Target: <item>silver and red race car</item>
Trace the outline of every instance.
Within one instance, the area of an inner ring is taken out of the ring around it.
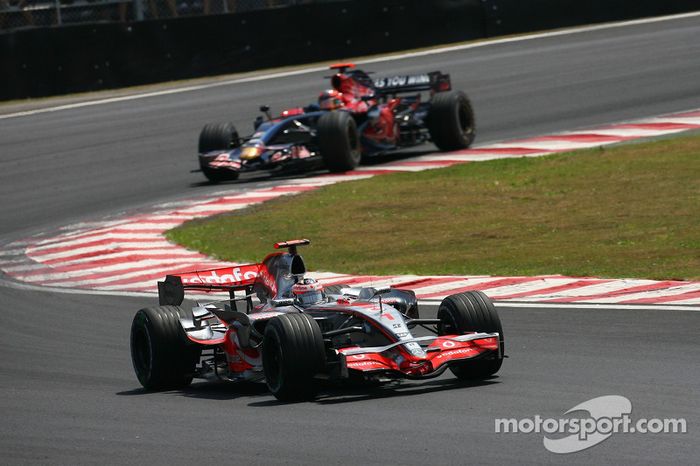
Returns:
[[[460,379],[478,379],[492,376],[500,369],[504,355],[504,336],[498,315],[490,299],[478,290],[449,296],[442,301],[435,319],[420,318],[417,300],[414,291],[389,288],[356,288],[340,285],[322,286],[313,279],[305,278],[306,267],[297,247],[309,244],[309,240],[294,240],[275,244],[275,249],[288,249],[270,254],[260,263],[167,276],[158,286],[160,305],[139,310],[134,317],[131,329],[131,355],[138,381],[148,390],[176,389],[189,385],[194,378],[216,380],[265,382],[274,396],[283,401],[311,399],[317,394],[320,382],[325,379],[384,382],[402,379],[425,379],[439,376],[449,369]],[[183,309],[185,290],[204,292],[222,291],[230,293],[226,299],[197,304],[190,310]],[[416,328],[428,329],[428,336],[413,335]]]

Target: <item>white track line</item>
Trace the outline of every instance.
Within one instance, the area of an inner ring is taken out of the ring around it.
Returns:
[[[29,254],[33,254],[43,250],[52,249],[60,247],[74,246],[78,246],[85,243],[106,240],[118,241],[121,240],[145,240],[149,242],[164,240],[160,233],[107,233],[93,235],[91,233],[85,233],[84,237],[77,239],[68,239],[70,236],[62,238],[62,240],[58,240],[52,239],[38,246],[30,247],[27,250]]]
[[[525,303],[521,302],[495,301],[496,307],[511,308],[531,308],[547,310],[555,309],[568,310],[576,310],[580,309],[593,310],[650,310],[654,311],[658,310],[669,311],[683,311],[700,312],[700,307],[694,306],[689,306],[657,305],[635,305],[613,304],[587,304],[565,303],[550,304],[544,303]]]
[[[510,149],[518,148],[564,152],[579,150],[597,147],[617,143],[620,141],[590,142],[576,142],[558,141],[554,140],[550,141],[533,141],[525,140],[523,141],[496,144],[489,146],[489,148]]]
[[[106,276],[101,278],[92,278],[85,280],[80,280],[80,276],[72,280],[55,280],[50,285],[65,287],[81,287],[94,288],[94,285],[105,285],[98,288],[108,290],[113,289],[133,289],[137,287],[152,290],[156,290],[156,279],[149,278],[154,275],[159,275],[161,280],[167,274],[177,269],[181,269],[195,270],[221,268],[224,264],[211,260],[201,260],[197,261],[161,261],[153,268]],[[126,281],[126,283],[114,285],[108,285],[118,281]],[[41,280],[30,280],[35,283],[41,283]],[[98,275],[101,271],[93,272],[94,275]]]
[[[700,12],[695,12],[635,20],[615,22],[597,25],[576,27],[547,32],[530,34],[522,36],[488,40],[411,52],[392,54],[374,58],[354,60],[358,64],[371,64],[434,55],[493,46],[582,33],[656,23],[700,16]],[[0,120],[101,105],[202,90],[225,86],[301,75],[328,70],[327,66],[310,66],[295,70],[257,75],[198,85],[190,85],[176,88],[75,103],[0,115]]]
[[[178,264],[185,266],[200,264],[217,262],[202,256],[198,258],[147,259],[98,267],[91,269],[81,269],[73,271],[29,275],[13,274],[17,278],[27,282],[40,283],[46,281],[54,281],[65,286],[72,286],[91,285],[112,282],[130,278],[134,276],[145,275],[160,272],[166,273]],[[85,276],[92,276],[95,275],[106,275],[106,277],[86,280],[75,280]],[[145,267],[151,267],[144,270],[138,270]],[[117,274],[112,274],[112,272],[124,272]]]
[[[561,133],[555,134],[558,136],[572,136],[583,132],[598,135],[616,137],[622,139],[642,139],[671,134],[684,131],[685,130],[654,130],[644,129],[622,128],[615,128],[616,125],[610,125],[613,127],[601,128],[592,128],[587,131],[580,131]]]
[[[694,299],[679,300],[672,302],[676,305],[700,305],[700,298],[692,298]]]
[[[20,249],[0,250],[0,257],[2,257],[9,256],[7,257],[22,255],[26,252],[24,248],[18,248]]]
[[[417,157],[416,156],[415,161],[438,161],[471,162],[490,161],[494,160],[512,158],[519,158],[524,156],[517,154],[510,154],[506,153],[498,154],[479,154],[479,147],[470,150],[476,151],[474,154],[452,154],[448,153],[443,155],[428,155]],[[533,155],[538,156],[551,155],[547,151]]]
[[[634,293],[604,297],[600,297],[590,300],[590,302],[603,303],[619,303],[638,299],[651,298],[671,298],[686,293],[696,291],[700,291],[700,284],[691,284],[653,290],[643,291]],[[578,302],[584,303],[588,302],[584,299],[580,299]]]
[[[550,295],[548,294],[535,295],[519,298],[519,301],[531,301],[547,299],[554,299],[570,297],[576,297],[585,300],[587,296],[593,296],[601,294],[613,293],[638,286],[651,285],[657,282],[652,280],[616,280],[610,282],[595,284],[588,286],[579,287],[574,289],[558,291]]]
[[[434,165],[428,165],[428,164],[419,166],[413,165],[408,166],[398,163],[395,165],[371,166],[366,166],[358,167],[354,170],[358,172],[375,171],[383,171],[390,172],[394,171],[399,172],[419,172],[428,170],[432,169],[445,168],[440,166]]]
[[[496,281],[502,279],[499,277],[493,277],[489,276],[487,277],[456,277],[454,281],[452,281],[435,285],[411,288],[418,295],[425,295],[470,286]]]
[[[109,251],[122,251],[153,250],[159,250],[168,249],[172,251],[183,249],[162,238],[160,240],[156,239],[149,243],[144,242],[132,243],[122,243],[116,242],[103,245],[84,247],[76,247],[62,252],[46,254],[32,250],[27,250],[27,256],[34,260],[45,262],[60,259],[66,259],[62,264],[67,263],[74,259],[69,258],[86,254],[96,253],[102,251],[109,254]]]
[[[176,253],[170,252],[159,254],[154,254],[149,251],[126,251],[113,254],[107,254],[78,260],[62,262],[53,266],[47,265],[46,267],[55,270],[82,264],[83,266],[79,270],[67,271],[61,271],[50,275],[56,275],[56,278],[61,278],[62,274],[66,276],[86,275],[99,272],[113,270],[119,270],[136,267],[141,263],[146,266],[148,261],[154,261],[156,265],[161,262],[187,262],[208,261],[210,259],[202,253],[184,250]],[[95,265],[91,263],[98,263],[108,261],[112,261],[116,259],[134,257],[145,257],[139,260],[132,259],[127,262],[119,262],[115,264]],[[27,273],[18,268],[19,270],[6,270],[14,276],[26,278],[34,276],[39,276],[39,274]],[[147,259],[155,255],[168,256],[164,259]]]
[[[700,306],[675,306],[653,305],[621,305],[607,304],[603,305],[591,304],[586,305],[574,304],[555,304],[557,305],[534,303],[496,302],[496,307],[513,308],[533,308],[545,310],[576,310],[580,309],[595,310],[634,310],[696,312],[700,312]],[[41,286],[21,283],[0,279],[0,286],[20,290],[64,294],[70,294],[94,296],[114,296],[155,299],[156,294],[152,292],[142,292],[110,290],[91,290]],[[440,300],[419,300],[420,305],[439,305]],[[196,296],[192,295],[187,299],[207,299],[209,295]]]
[[[490,296],[506,296],[519,293],[531,292],[534,294],[536,291],[569,284],[579,282],[580,279],[569,277],[563,277],[561,278],[548,278],[536,281],[502,286],[483,290]]]

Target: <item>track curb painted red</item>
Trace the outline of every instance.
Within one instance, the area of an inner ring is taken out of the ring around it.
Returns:
[[[231,265],[167,242],[163,234],[168,230],[189,220],[236,210],[282,196],[296,194],[330,184],[389,173],[421,171],[470,162],[518,157],[533,157],[673,134],[700,128],[700,109],[625,123],[500,143],[444,154],[432,154],[375,166],[363,166],[352,172],[293,180],[275,187],[258,189],[243,193],[231,190],[204,197],[155,206],[149,213],[123,216],[115,219],[72,225],[0,247],[0,269],[8,276],[20,282],[49,287],[112,292],[155,292],[155,282],[166,274]],[[539,303],[700,305],[700,282],[588,278],[556,276],[522,277],[462,276],[356,276],[317,272],[312,275],[325,283],[348,283],[374,286],[393,285],[414,289],[419,299],[439,299],[446,295],[468,289],[480,289],[496,300]]]

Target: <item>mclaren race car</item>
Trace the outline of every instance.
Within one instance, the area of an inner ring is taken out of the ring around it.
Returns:
[[[242,138],[232,123],[207,124],[201,131],[199,139],[199,163],[201,171],[212,182],[237,179],[240,173],[261,170],[311,170],[324,167],[334,173],[351,170],[358,166],[362,157],[369,157],[432,141],[442,152],[469,148],[475,137],[475,122],[473,110],[466,94],[452,89],[449,75],[437,71],[425,74],[393,76],[372,80],[366,72],[355,68],[353,64],[332,65],[331,88],[321,93],[317,103],[304,107],[283,110],[277,117],[272,115],[268,106],[259,107],[266,117],[260,116],[254,122],[254,134]]]
[[[275,244],[275,248],[285,250],[270,254],[260,263],[167,276],[158,286],[160,305],[139,310],[134,317],[131,329],[131,355],[137,379],[148,390],[174,389],[188,385],[195,378],[220,380],[265,382],[274,396],[281,400],[313,399],[322,380],[389,382],[399,379],[425,379],[439,376],[448,369],[460,379],[485,378],[495,374],[501,366],[504,352],[504,339],[499,317],[490,299],[478,291],[450,295],[441,302],[436,318],[420,318],[415,292],[409,290],[365,288],[337,285],[323,287],[313,279],[305,278],[306,267],[297,247],[309,244],[309,240],[295,240]],[[201,292],[228,291],[225,299],[200,303],[188,310],[182,307],[186,289]],[[429,329],[427,337],[413,335],[416,327]]]

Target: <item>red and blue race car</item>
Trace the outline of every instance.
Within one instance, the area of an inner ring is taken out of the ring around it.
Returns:
[[[399,379],[425,379],[439,376],[449,369],[460,379],[478,379],[490,377],[500,369],[504,355],[504,336],[498,315],[490,299],[478,290],[449,296],[441,302],[436,318],[421,318],[414,291],[389,288],[356,288],[339,284],[325,287],[306,276],[306,267],[297,247],[309,244],[308,239],[276,243],[275,248],[288,250],[270,254],[260,263],[167,276],[163,282],[158,282],[160,306],[142,309],[135,314],[131,329],[131,356],[138,380],[148,390],[176,389],[189,385],[194,378],[215,380],[265,382],[274,396],[281,400],[313,399],[322,380],[387,382]],[[182,307],[186,290],[204,292],[222,291],[229,294],[223,299],[199,303],[189,310]],[[430,333],[422,337],[414,334],[418,327]]]
[[[201,171],[212,182],[237,179],[240,173],[261,170],[276,171],[294,169],[310,170],[324,167],[333,172],[343,172],[356,168],[363,157],[370,157],[432,141],[442,151],[467,149],[475,139],[475,121],[473,109],[466,94],[452,89],[449,75],[437,71],[425,74],[392,76],[372,80],[366,72],[355,68],[353,64],[332,65],[331,88],[321,93],[317,104],[285,110],[274,118],[266,105],[260,108],[266,117],[259,116],[254,123],[254,134],[242,138],[232,123],[207,124],[201,131],[199,139],[199,162]]]

